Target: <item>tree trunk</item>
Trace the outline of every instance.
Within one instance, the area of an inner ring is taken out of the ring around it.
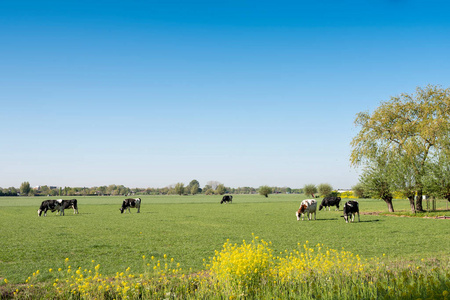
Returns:
[[[384,199],[383,199],[386,203],[388,207],[389,212],[394,212],[394,210],[392,200],[393,199],[390,195],[389,197],[387,197]]]
[[[415,214],[416,213],[414,200],[414,196],[409,196],[408,199],[410,203],[411,211],[411,213]]]
[[[423,194],[421,189],[417,191],[416,206],[416,210],[420,212],[423,212],[424,211],[422,205],[422,196]]]

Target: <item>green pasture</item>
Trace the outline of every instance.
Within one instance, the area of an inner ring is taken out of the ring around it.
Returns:
[[[53,212],[44,217],[37,217],[37,210],[41,202],[48,198],[32,197],[16,198],[0,197],[0,280],[7,278],[10,283],[22,283],[34,272],[40,269],[42,281],[53,279],[49,269],[65,268],[70,265],[74,268],[91,268],[99,263],[101,273],[113,275],[130,267],[132,272],[141,273],[144,268],[142,256],[160,258],[166,254],[188,272],[195,272],[204,269],[204,260],[214,255],[214,250],[220,250],[228,238],[233,244],[252,239],[252,233],[264,240],[272,243],[272,248],[279,251],[296,249],[298,243],[302,244],[308,241],[310,245],[321,244],[334,249],[344,249],[359,255],[363,258],[379,257],[383,259],[398,261],[414,261],[422,258],[447,257],[450,246],[450,220],[388,216],[376,214],[372,212],[387,212],[386,204],[381,200],[360,199],[361,221],[347,225],[341,217],[342,211],[318,211],[316,221],[297,221],[295,215],[300,203],[305,197],[301,195],[271,195],[267,198],[259,195],[234,195],[232,204],[219,204],[221,196],[142,196],[142,205],[140,215],[133,208],[131,214],[120,214],[119,208],[124,197],[77,197],[80,215],[73,215],[72,210],[66,210],[66,216],[58,216]],[[395,211],[409,211],[409,203],[405,200],[394,200]],[[439,215],[450,215],[446,201],[438,201]],[[74,197],[63,197],[68,200]]]

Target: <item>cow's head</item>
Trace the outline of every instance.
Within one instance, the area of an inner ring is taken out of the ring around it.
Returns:
[[[42,215],[42,210],[40,209],[39,208],[37,212],[39,217]]]
[[[118,210],[122,211],[120,212],[123,213],[125,209],[126,208],[122,207]]]
[[[351,213],[350,216],[347,214],[345,212],[343,216],[345,221],[347,224],[349,220],[349,216],[351,219]]]
[[[321,204],[319,207],[319,211],[323,209],[321,208],[325,207]]]

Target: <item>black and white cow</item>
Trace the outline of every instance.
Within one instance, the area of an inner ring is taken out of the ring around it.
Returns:
[[[43,212],[45,217],[48,210],[49,211],[53,212],[57,210],[59,210],[60,205],[58,201],[57,203],[57,200],[45,200],[44,202],[43,200],[40,206],[40,207],[37,212],[38,212],[38,216],[41,216]]]
[[[340,197],[332,196],[326,196],[322,201],[319,207],[319,212],[324,206],[325,208],[328,207],[330,211],[331,210],[331,206],[336,206],[336,210],[339,210],[339,206],[341,199]]]
[[[78,213],[77,199],[66,200],[58,199],[59,200],[55,200],[59,203],[59,215],[65,215],[64,210],[69,208],[73,208],[74,212],[74,214],[78,214],[79,212]]]
[[[354,220],[355,214],[358,214],[358,222],[360,222],[359,209],[359,205],[357,201],[349,201],[345,203],[344,206],[343,210],[344,214],[343,216],[346,222],[346,223],[355,221]]]
[[[128,209],[129,213],[131,213],[130,207],[131,208],[137,208],[137,213],[141,212],[140,211],[141,199],[139,198],[128,198],[124,200],[123,201],[122,206],[120,209],[121,213],[122,213]]]
[[[41,216],[43,212],[45,217],[48,210],[52,211],[50,212],[58,211],[60,216],[61,215],[65,215],[64,213],[64,209],[71,208],[75,209],[74,210],[74,214],[78,214],[77,200],[76,199],[66,200],[59,199],[55,200],[46,200],[42,202],[40,207],[38,210],[38,216]]]
[[[223,196],[223,197],[220,203],[220,204],[227,203],[232,203],[232,196],[230,195],[227,195]]]

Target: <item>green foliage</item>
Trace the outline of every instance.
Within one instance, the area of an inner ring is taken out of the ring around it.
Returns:
[[[176,184],[174,189],[176,194],[181,195],[183,195],[185,190],[184,184],[182,183],[178,183]]]
[[[424,177],[422,182],[424,185],[424,190],[427,195],[438,198],[442,198],[446,199],[450,202],[450,155],[442,154],[439,158],[437,162],[429,164],[429,171]]]
[[[317,187],[313,184],[307,184],[303,187],[303,191],[305,195],[310,195],[314,198],[316,193],[318,192]]]
[[[199,191],[199,187],[198,184],[195,184],[191,186],[190,191],[192,195],[196,195]]]
[[[358,183],[352,187],[352,191],[353,191],[355,197],[358,198],[368,198],[368,196],[366,196],[366,191],[365,193],[364,185],[362,183]]]
[[[26,181],[27,182],[23,182],[20,187],[20,194],[23,195],[29,195],[31,191],[30,183]]]
[[[264,196],[267,197],[268,197],[268,195],[272,193],[272,188],[268,187],[270,186],[265,185],[264,186],[260,186],[258,190],[259,194]]]
[[[371,114],[367,112],[358,113],[355,123],[361,129],[352,141],[351,163],[356,166],[360,165],[373,167],[375,161],[384,160],[388,161],[392,168],[389,183],[405,193],[410,195],[417,194],[419,199],[416,204],[418,211],[422,210],[421,197],[423,189],[422,181],[427,171],[427,164],[431,161],[435,161],[440,154],[439,149],[448,149],[450,142],[450,89],[443,89],[437,86],[429,86],[425,88],[417,88],[416,94],[403,94],[398,97],[393,97],[388,101],[383,103]]]
[[[224,184],[219,184],[216,189],[215,192],[216,194],[221,195],[225,194],[226,190]]]
[[[363,173],[360,178],[360,181],[362,185],[364,190],[369,197],[377,199],[382,199],[387,203],[389,211],[392,212],[394,211],[392,201],[395,188],[392,182],[391,171],[389,164],[381,158],[369,165],[365,168]]]
[[[323,184],[319,184],[317,188],[318,191],[321,196],[325,196],[330,195],[333,190],[332,186],[330,184],[326,183],[321,183]]]

